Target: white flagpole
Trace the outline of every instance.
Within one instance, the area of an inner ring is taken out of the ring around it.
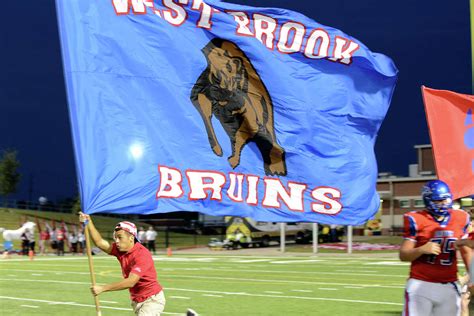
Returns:
[[[351,226],[347,226],[347,245],[348,243],[347,252],[348,254],[352,254],[352,247],[353,227]]]
[[[316,254],[318,253],[318,223],[313,223],[313,253]]]
[[[280,223],[280,249],[281,253],[284,253],[285,251],[286,236],[285,229],[286,224],[284,223]]]

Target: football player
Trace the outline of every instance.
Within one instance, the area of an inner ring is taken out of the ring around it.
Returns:
[[[404,215],[404,240],[401,246],[399,256],[402,261],[411,262],[410,274],[406,286],[403,316],[423,316],[427,315],[440,316],[452,315],[459,316],[461,311],[461,290],[457,275],[457,264],[455,243],[458,239],[467,238],[467,229],[470,222],[469,216],[465,211],[452,209],[452,195],[448,186],[445,182],[438,180],[426,182],[422,190],[422,197],[427,210],[409,212]],[[460,251],[467,271],[471,260],[471,252],[469,247],[461,246]]]

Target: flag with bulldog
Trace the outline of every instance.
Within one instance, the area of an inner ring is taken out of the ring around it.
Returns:
[[[282,9],[249,7],[212,0],[120,0],[104,1],[82,0],[56,0],[76,162],[83,208],[88,214],[97,212],[146,214],[179,211],[195,211],[218,216],[232,215],[274,222],[314,222],[330,224],[361,224],[378,211],[380,201],[376,190],[377,166],[373,148],[378,131],[387,112],[397,78],[397,69],[388,57],[370,51],[363,43],[339,30],[318,23],[298,13]]]

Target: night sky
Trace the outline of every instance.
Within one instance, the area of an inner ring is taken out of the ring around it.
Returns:
[[[348,0],[317,1],[299,0],[286,1],[264,0],[258,1],[229,1],[253,6],[280,7],[298,11],[325,25],[337,28],[361,41],[374,52],[382,53],[392,58],[399,69],[399,79],[389,111],[380,131],[375,149],[380,171],[388,171],[400,175],[408,175],[408,164],[417,162],[413,145],[430,143],[420,90],[422,84],[432,88],[452,90],[460,93],[471,94],[471,69],[468,0],[449,1],[433,0],[402,1]],[[0,27],[0,149],[16,149],[19,153],[22,178],[18,193],[11,198],[37,200],[39,196],[46,196],[51,201],[75,196],[77,191],[73,151],[64,83],[54,1],[50,0],[31,1],[5,1],[2,5],[3,12]]]

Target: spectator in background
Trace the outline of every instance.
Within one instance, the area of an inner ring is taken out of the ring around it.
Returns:
[[[27,236],[28,242],[28,246],[27,255],[30,249],[34,254],[35,250],[35,236],[32,230],[27,229],[25,232]]]
[[[78,238],[75,232],[71,232],[73,233],[69,234],[69,242],[71,246],[71,251],[73,255],[76,255],[78,251]]]
[[[78,245],[80,246],[80,250],[82,254],[85,254],[85,238],[84,233],[82,228],[81,228],[78,233]]]
[[[29,246],[29,242],[28,237],[29,229],[25,229],[25,230],[22,234],[20,238],[22,242],[22,255],[26,256],[27,254],[28,256]]]
[[[57,244],[56,254],[59,256],[64,256],[64,242],[65,244],[66,234],[65,229],[61,227],[60,229],[59,226],[56,230],[56,234]]]
[[[51,230],[50,231],[50,245],[54,253],[55,252],[57,251],[57,244],[58,246],[57,237],[57,229],[54,225],[54,221],[53,224],[53,226]]]
[[[148,250],[154,254],[156,253],[155,245],[155,241],[157,236],[157,233],[151,225],[146,232],[145,236]]]
[[[138,239],[142,242],[146,241],[146,233],[143,227],[140,227],[138,233]]]
[[[47,246],[49,245],[50,235],[50,230],[51,230],[48,224],[44,221],[42,222],[45,226],[43,230],[38,220],[36,221],[37,225],[39,232],[39,239],[40,237],[39,244],[39,251],[41,255],[45,255],[47,252]]]

